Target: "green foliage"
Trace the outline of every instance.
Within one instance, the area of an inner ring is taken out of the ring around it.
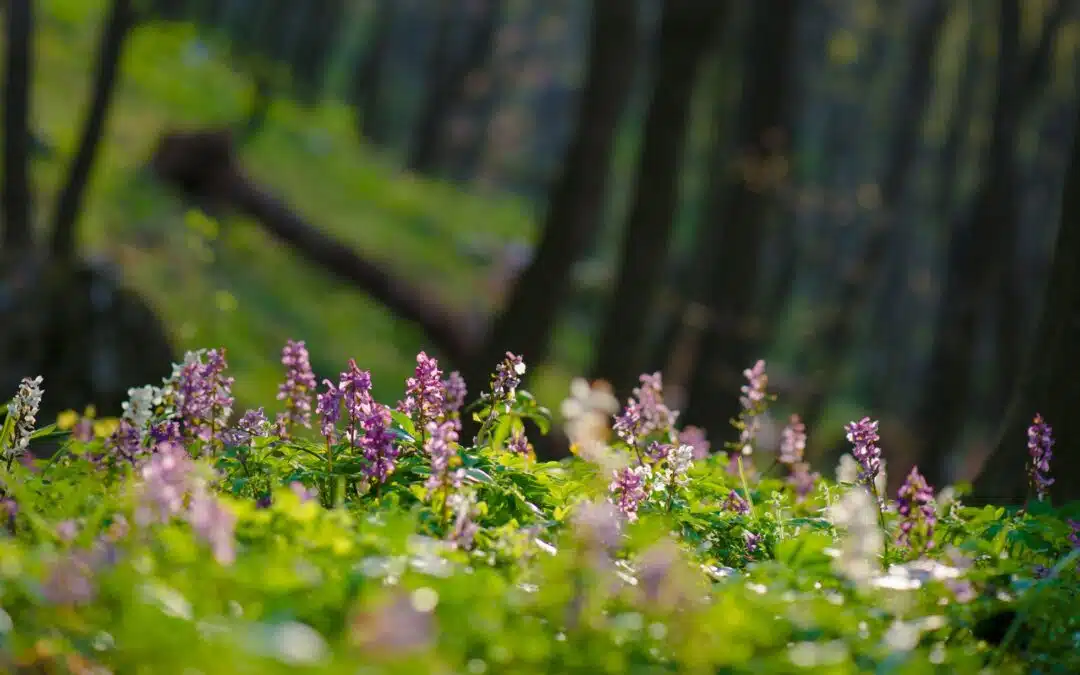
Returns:
[[[1076,672],[1080,555],[1066,517],[1078,511],[1034,501],[1026,510],[966,507],[954,497],[939,496],[933,547],[923,556],[895,545],[864,560],[873,573],[862,580],[848,569],[850,553],[871,536],[845,508],[863,487],[820,480],[802,500],[789,481],[754,472],[747,458],[752,510],[730,509],[724,502],[747,484],[722,454],[696,460],[685,477],[645,496],[630,520],[602,507],[609,495],[610,470],[579,458],[548,464],[506,450],[504,429],[528,419],[551,418],[525,391],[509,399],[484,396],[473,413],[485,422],[481,445],[452,445],[463,480],[453,491],[473,495],[474,536],[461,539],[460,515],[447,517],[448,496],[425,487],[432,468],[425,437],[409,414],[392,412],[390,431],[399,454],[387,481],[370,483],[368,460],[343,437],[321,442],[264,435],[240,441],[191,440],[182,459],[203,482],[177,496],[192,513],[204,484],[223,514],[217,521],[236,554],[221,556],[204,522],[194,517],[149,518],[146,505],[162,498],[163,445],[130,462],[118,454],[114,424],[76,441],[72,416],[37,433],[70,434],[52,462],[17,460],[0,473],[6,528],[0,539],[0,662],[5,670],[35,667],[64,672],[357,672],[655,673],[660,672],[1029,672]],[[636,448],[620,439],[606,446],[609,457],[633,461]],[[883,535],[895,541],[899,516],[889,502]],[[174,402],[166,388],[153,419],[166,419]],[[4,419],[4,448],[19,424]],[[650,465],[662,476],[663,460]]]

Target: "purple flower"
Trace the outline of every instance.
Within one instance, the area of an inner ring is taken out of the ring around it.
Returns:
[[[657,372],[650,375],[644,374],[639,377],[640,386],[635,388],[624,409],[615,419],[613,428],[619,438],[632,447],[637,447],[654,434],[662,434],[666,440],[674,440],[673,426],[677,417],[677,413],[669,409],[664,402],[662,387],[662,375]]]
[[[780,454],[777,460],[781,463],[791,466],[803,461],[807,439],[805,425],[797,414],[792,414],[789,422],[781,432]]]
[[[406,398],[398,404],[398,410],[410,416],[418,428],[424,428],[429,421],[442,419],[445,415],[445,389],[441,378],[442,374],[435,359],[421,351],[416,358],[417,364],[413,376],[406,380]]]
[[[137,512],[140,525],[156,521],[166,521],[173,517],[182,513],[184,508],[184,498],[189,488],[194,463],[186,450],[182,445],[172,442],[158,444],[156,450],[142,466],[140,471],[143,481],[142,502]]]
[[[688,445],[692,447],[693,451],[693,459],[700,460],[707,457],[711,449],[711,445],[707,439],[704,429],[691,425],[689,425],[680,432],[678,438],[678,442],[683,445]]]
[[[391,412],[388,407],[372,401],[369,411],[361,421],[364,435],[359,441],[359,447],[366,462],[363,471],[368,478],[378,483],[384,483],[394,470],[398,453],[391,430]]]
[[[455,493],[448,496],[448,506],[454,514],[454,525],[448,537],[455,547],[461,549],[468,549],[472,547],[473,541],[479,527],[473,520],[475,501],[475,495],[469,494]]]
[[[647,465],[638,465],[615,470],[609,488],[613,502],[626,517],[631,522],[636,520],[639,507],[648,496],[646,487],[651,471]]]
[[[176,420],[165,420],[151,425],[149,432],[149,437],[154,448],[163,443],[172,443],[183,444],[184,440],[180,428],[180,422]]]
[[[901,546],[916,548],[921,548],[920,544],[926,548],[931,548],[936,516],[933,490],[914,466],[898,492],[898,512],[901,518],[898,542]]]
[[[53,605],[74,606],[88,604],[93,600],[96,594],[96,587],[93,581],[93,562],[87,552],[80,551],[67,554],[55,563],[51,568],[42,589],[45,600]]]
[[[736,491],[731,490],[728,495],[722,506],[723,510],[729,511],[738,515],[744,515],[749,513],[750,509],[749,504],[745,498]]]
[[[10,534],[14,535],[16,531],[16,521],[19,510],[18,503],[13,499],[9,497],[2,497],[0,500],[0,517],[5,517],[7,530]]]
[[[220,565],[231,565],[235,560],[235,515],[221,504],[216,497],[204,488],[200,488],[193,493],[188,514],[188,521],[196,534],[209,544],[215,558]]]
[[[425,487],[432,493],[441,488],[449,489],[459,487],[463,477],[463,472],[459,469],[451,470],[452,459],[456,456],[453,446],[458,440],[458,434],[454,425],[448,421],[438,422],[432,421],[427,424],[426,433],[425,450],[431,461],[431,473]]]
[[[744,370],[742,375],[748,380],[747,384],[741,387],[742,396],[740,398],[740,403],[745,411],[756,411],[765,399],[768,376],[765,370],[766,366],[765,361],[759,359],[752,367]]]
[[[803,502],[813,489],[820,475],[819,473],[810,471],[810,465],[805,462],[798,462],[792,465],[787,481],[794,489],[797,503]]]
[[[1070,520],[1067,521],[1072,531],[1068,536],[1068,539],[1074,548],[1080,548],[1080,521]]]
[[[132,463],[140,456],[146,452],[146,448],[142,444],[141,432],[129,419],[122,419],[117,427],[105,442],[105,447],[108,452],[115,456]]]
[[[1049,475],[1050,468],[1049,464],[1053,454],[1052,449],[1054,442],[1052,434],[1052,428],[1045,422],[1040,414],[1036,414],[1032,424],[1028,430],[1028,447],[1030,459],[1028,467],[1029,483],[1040,501],[1044,500],[1048,488],[1055,482]]]
[[[6,456],[10,459],[21,455],[27,448],[36,423],[36,416],[39,410],[43,392],[40,386],[43,379],[40,375],[35,378],[23,378],[16,395],[8,405],[8,415],[14,424],[14,434],[10,448],[3,449]]]
[[[285,381],[279,386],[277,399],[285,402],[286,411],[278,415],[278,431],[280,436],[286,437],[289,425],[300,425],[306,428],[311,427],[312,393],[316,388],[316,381],[310,362],[309,354],[304,341],[294,341],[289,339],[282,351],[281,363],[286,367]]]
[[[323,379],[323,385],[327,391],[317,394],[316,411],[320,418],[320,429],[322,434],[326,439],[328,443],[333,443],[336,436],[336,425],[341,415],[342,393],[340,389],[328,379]]]
[[[298,481],[294,481],[289,484],[289,488],[299,499],[301,504],[314,499],[317,495],[316,490],[308,488],[302,483]]]
[[[616,548],[621,539],[623,513],[619,510],[610,501],[593,501],[580,503],[575,509],[571,519],[573,527],[578,534],[587,544],[609,550]]]
[[[748,531],[746,531],[745,534],[746,549],[748,554],[752,555],[757,552],[762,540],[762,535]]]
[[[94,433],[93,420],[83,415],[74,426],[72,430],[72,437],[76,440],[83,443],[90,443],[94,438]]]
[[[445,394],[445,405],[447,413],[451,413],[458,412],[464,405],[467,395],[467,388],[465,380],[458,371],[454,371],[449,374],[447,378],[443,383]]]
[[[506,450],[514,454],[527,456],[532,454],[533,448],[526,435],[523,428],[519,426],[513,429],[507,442],[506,446]]]
[[[256,409],[248,410],[238,421],[236,426],[226,431],[223,435],[223,439],[228,445],[237,446],[247,446],[256,438],[263,438],[269,435],[271,426],[261,407]]]
[[[516,396],[516,391],[526,370],[522,357],[506,351],[506,358],[497,365],[492,382],[493,405],[497,403],[502,403],[508,412]]]
[[[878,421],[872,421],[867,416],[860,420],[846,425],[847,439],[854,446],[852,454],[860,466],[859,480],[873,487],[881,466],[881,451],[877,444],[879,440],[878,431]]]
[[[183,430],[186,438],[207,441],[216,440],[225,429],[232,411],[233,399],[231,392],[233,378],[223,376],[227,366],[224,349],[195,352],[188,354],[176,377],[176,403],[183,425]],[[206,362],[202,362],[205,354]]]
[[[740,403],[743,409],[740,414],[737,426],[740,432],[740,452],[744,455],[752,454],[754,447],[754,442],[761,428],[761,415],[766,411],[766,389],[768,378],[763,360],[758,360],[753,367],[744,370],[743,375],[747,380],[747,384],[741,387]]]
[[[55,529],[57,535],[62,541],[67,542],[74,540],[78,533],[78,525],[74,520],[68,519],[58,522]]]
[[[339,385],[342,401],[349,427],[348,441],[352,447],[356,446],[357,425],[369,414],[373,401],[370,394],[371,384],[371,377],[369,371],[359,369],[354,359],[350,359],[348,363],[348,370],[341,374]]]

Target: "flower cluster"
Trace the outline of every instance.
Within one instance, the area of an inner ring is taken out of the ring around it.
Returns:
[[[510,410],[513,402],[516,398],[517,390],[526,371],[526,367],[521,356],[507,351],[505,359],[497,365],[491,384],[492,406],[502,405],[506,411]]]
[[[310,361],[310,357],[304,341],[295,341],[290,339],[282,349],[281,363],[286,367],[285,381],[279,386],[277,400],[284,402],[286,410],[277,416],[275,433],[280,437],[288,438],[290,426],[298,425],[309,429],[311,425],[312,395],[317,386]]]
[[[768,376],[765,369],[766,365],[764,360],[759,359],[752,367],[744,370],[743,374],[747,381],[741,388],[740,402],[742,409],[737,425],[740,432],[739,447],[740,453],[744,455],[752,454],[757,436],[761,428],[761,418],[767,408],[767,392]]]
[[[418,429],[424,429],[429,421],[436,421],[444,418],[447,394],[447,390],[441,378],[442,374],[436,360],[422,351],[416,357],[417,364],[413,376],[406,379],[405,397],[398,405],[398,410],[411,418]]]
[[[526,435],[523,426],[515,425],[511,432],[506,444],[506,449],[511,453],[530,457],[533,453],[533,447]]]
[[[227,364],[223,348],[189,353],[176,379],[176,408],[179,413],[185,438],[208,442],[220,439],[221,433],[227,428],[234,400],[231,394],[233,378],[224,376]]]
[[[693,425],[689,425],[680,431],[678,438],[678,442],[683,445],[689,445],[692,449],[692,455],[693,459],[698,460],[705,459],[709,454],[711,449],[711,445],[706,436],[705,430]]]
[[[1035,414],[1032,425],[1028,428],[1028,448],[1030,459],[1028,464],[1029,484],[1040,502],[1045,498],[1048,488],[1054,483],[1054,479],[1049,476],[1050,468],[1049,464],[1053,455],[1052,450],[1054,443],[1051,427],[1045,422],[1040,414]]]
[[[455,425],[448,421],[441,422],[430,421],[426,429],[426,438],[424,448],[429,457],[431,464],[431,473],[426,484],[430,496],[440,489],[447,492],[460,486],[464,475],[463,469],[454,466],[456,457],[454,446],[458,440],[458,434]]]
[[[810,463],[804,462],[797,462],[791,466],[791,470],[787,478],[787,482],[793,489],[796,496],[796,502],[799,503],[803,502],[813,490],[820,476],[818,472],[811,471]]]
[[[734,490],[731,490],[722,505],[723,510],[740,515],[748,514],[750,510],[749,504],[744,497]]]
[[[225,443],[232,446],[249,446],[255,439],[267,437],[273,429],[264,412],[262,407],[246,411],[237,422],[235,426],[225,431],[222,437]]]
[[[778,461],[789,466],[793,466],[803,461],[807,440],[806,427],[797,414],[792,414],[788,423],[781,432],[780,452],[778,457]]]
[[[644,374],[640,376],[640,386],[636,387],[623,410],[615,419],[613,428],[620,439],[632,448],[642,448],[651,437],[658,436],[669,442],[675,439],[674,425],[678,413],[671,410],[664,402],[661,373],[657,372],[650,375]]]
[[[8,463],[26,451],[32,434],[34,430],[43,392],[40,385],[43,379],[40,375],[34,378],[23,378],[15,397],[8,405],[8,418],[12,421],[13,436],[8,447],[3,449]]]
[[[612,500],[629,521],[636,521],[639,507],[649,496],[649,483],[652,476],[652,472],[649,466],[644,464],[619,469],[613,472],[613,479],[609,486]]]
[[[847,440],[853,444],[852,454],[860,468],[858,476],[858,480],[876,489],[875,480],[881,469],[881,450],[877,444],[879,440],[878,429],[878,421],[865,417],[858,421],[849,423],[845,427]]]
[[[338,400],[337,406],[344,408],[347,426],[344,439],[351,450],[360,452],[365,460],[363,472],[366,478],[376,483],[384,483],[394,469],[398,453],[390,430],[391,414],[387,407],[375,401],[371,394],[371,377],[369,371],[359,369],[354,359],[350,359],[347,370],[341,374],[339,384],[333,391]]]
[[[898,512],[901,518],[898,543],[902,546],[918,550],[931,548],[934,529],[936,522],[936,511],[933,490],[919,472],[914,466],[897,493]]]
[[[468,549],[472,547],[475,536],[479,529],[474,519],[476,514],[477,497],[473,491],[466,492],[456,492],[448,496],[447,505],[453,515],[454,522],[448,537],[454,547],[461,549]]]
[[[182,517],[188,521],[195,533],[209,544],[217,560],[223,564],[231,564],[235,558],[234,542],[235,516],[211,493],[186,449],[177,443],[164,442],[142,464],[139,472],[142,480],[140,504],[136,512],[137,524],[148,525],[154,522],[167,522],[176,517]]]

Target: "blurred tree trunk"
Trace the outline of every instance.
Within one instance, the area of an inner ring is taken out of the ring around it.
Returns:
[[[951,5],[937,0],[921,5],[922,14],[915,18],[911,30],[909,63],[895,98],[893,122],[885,157],[885,172],[880,183],[881,211],[873,223],[862,252],[843,272],[837,300],[826,308],[825,328],[820,339],[824,350],[824,377],[809,405],[802,413],[808,428],[815,428],[845,369],[858,333],[858,318],[870,312],[875,298],[873,277],[884,268],[898,214],[904,200],[911,171],[921,145],[922,126],[933,87],[934,55]]]
[[[916,416],[916,425],[925,446],[922,452],[924,474],[932,484],[946,484],[952,477],[953,450],[968,418],[975,364],[972,354],[980,317],[992,311],[998,316],[998,353],[994,367],[1002,369],[997,378],[999,388],[1012,385],[1021,355],[1014,294],[1003,291],[1002,284],[1012,284],[1020,205],[1016,191],[1016,135],[1021,121],[1049,77],[1053,39],[1069,4],[1062,1],[1051,13],[1039,44],[1030,59],[1021,62],[1019,51],[1019,8],[1015,0],[1001,0],[999,7],[998,73],[989,149],[984,164],[987,168],[978,186],[970,212],[964,221],[952,229],[934,346],[930,357],[925,392]],[[1008,301],[994,306],[1003,296]]]
[[[711,171],[710,200],[704,215],[700,246],[709,274],[697,297],[706,310],[709,327],[704,331],[700,357],[689,384],[689,399],[684,422],[718,431],[735,414],[742,370],[749,366],[762,342],[760,318],[754,308],[757,295],[759,255],[766,232],[773,188],[786,172],[786,162],[777,156],[791,127],[793,60],[799,3],[754,3],[749,22],[737,136],[738,165],[734,172],[726,152],[717,157]]]
[[[974,497],[997,503],[1021,501],[1027,493],[1027,428],[1036,413],[1041,413],[1053,430],[1056,442],[1051,468],[1056,481],[1051,490],[1052,497],[1059,502],[1080,499],[1080,434],[1080,379],[1075,375],[1080,368],[1080,276],[1076,263],[1080,258],[1080,115],[1078,113],[1069,165],[1065,180],[1058,234],[1040,322],[1003,423],[996,446],[974,483]]]
[[[391,32],[394,15],[394,0],[376,0],[375,16],[373,18],[368,48],[364,51],[358,64],[352,86],[353,94],[352,98],[357,110],[357,125],[359,136],[377,144],[384,142],[386,130],[378,118],[379,108],[379,97],[382,92],[382,77],[386,58],[389,52]]]
[[[492,369],[508,350],[521,354],[528,363],[539,365],[545,361],[557,313],[569,292],[572,266],[591,245],[600,228],[607,191],[612,151],[620,118],[628,97],[638,41],[638,17],[636,4],[619,0],[593,0],[587,73],[579,105],[576,134],[570,145],[559,176],[552,188],[541,240],[531,263],[516,281],[503,310],[496,316],[484,343],[466,369],[466,379],[475,392],[485,386]]]
[[[32,199],[29,170],[31,137],[29,128],[30,90],[30,79],[33,68],[33,55],[32,42],[34,27],[34,2],[30,0],[8,0],[5,13],[7,53],[4,81],[4,112],[3,123],[4,139],[2,212],[3,220],[3,249],[9,254],[29,249],[33,243]]]
[[[606,378],[620,395],[629,393],[644,365],[647,332],[646,321],[653,303],[657,284],[665,267],[679,193],[679,179],[691,104],[700,67],[710,44],[718,32],[720,19],[726,8],[726,2],[701,3],[697,0],[665,0],[661,17],[652,96],[646,116],[632,204],[623,241],[615,290],[602,323],[592,368],[593,378]]]
[[[412,172],[427,172],[434,166],[436,159],[436,144],[441,121],[448,112],[447,107],[454,84],[451,80],[458,77],[458,69],[451,65],[452,27],[456,0],[437,0],[438,8],[434,29],[434,38],[429,52],[424,92],[418,122],[414,131],[406,167]]]
[[[100,142],[103,135],[108,111],[115,88],[117,72],[124,44],[135,19],[131,0],[114,0],[103,31],[98,51],[98,57],[89,106],[79,147],[69,169],[67,179],[59,196],[54,219],[50,252],[55,256],[68,259],[74,256],[76,248],[75,226]]]
[[[432,63],[425,101],[413,141],[408,166],[411,171],[427,173],[434,171],[441,155],[452,116],[460,107],[466,96],[468,77],[490,61],[496,29],[501,12],[502,0],[482,0],[477,9],[465,51],[457,59],[449,59],[449,65],[442,63]],[[449,19],[439,35],[447,34],[441,39],[448,44]],[[444,47],[441,61],[447,61],[449,55]]]

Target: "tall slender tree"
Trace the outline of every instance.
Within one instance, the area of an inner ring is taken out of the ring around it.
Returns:
[[[51,243],[51,254],[60,258],[71,258],[76,252],[76,222],[100,142],[104,132],[106,117],[116,85],[117,73],[124,45],[135,19],[131,0],[114,0],[102,33],[91,97],[78,150],[69,168],[67,179],[59,196],[55,213]]]
[[[515,282],[505,306],[497,315],[482,346],[472,360],[465,376],[473,387],[483,386],[492,364],[497,363],[506,349],[522,354],[529,363],[540,364],[546,359],[557,312],[570,290],[570,272],[573,265],[591,245],[600,228],[607,189],[612,151],[616,132],[629,92],[638,41],[638,11],[635,3],[618,0],[593,0],[587,72],[578,110],[577,129],[564,160],[560,175],[552,186],[541,238],[532,262]]]
[[[450,59],[445,48],[438,64],[432,62],[425,99],[411,145],[408,166],[411,171],[430,173],[435,170],[445,143],[450,119],[460,106],[466,95],[468,78],[490,60],[495,35],[502,7],[502,0],[481,0],[475,7],[465,48],[462,54]]]
[[[632,204],[626,226],[615,290],[602,324],[592,371],[593,376],[606,378],[618,392],[628,392],[644,365],[647,332],[645,323],[667,256],[679,193],[679,178],[692,99],[699,70],[711,42],[717,34],[726,2],[703,3],[696,0],[666,0],[663,5],[655,63],[653,92],[646,116]]]
[[[924,465],[926,479],[939,484],[950,480],[952,453],[969,411],[975,363],[971,352],[981,317],[993,310],[999,318],[999,352],[996,365],[1008,374],[1001,379],[1011,381],[1021,356],[1016,323],[1015,299],[1002,291],[1002,284],[1013,283],[1014,254],[1019,220],[1019,203],[1016,191],[1016,137],[1022,121],[1049,78],[1051,45],[1069,4],[1063,0],[1049,15],[1039,44],[1027,60],[1021,58],[1019,37],[1020,9],[1015,0],[1000,0],[998,7],[998,70],[989,145],[971,208],[951,232],[935,340],[930,357],[924,396],[917,412],[917,427],[926,446],[921,454],[934,460]],[[1008,301],[994,307],[1003,296]]]
[[[360,136],[374,143],[383,143],[386,131],[379,118],[379,99],[383,93],[382,80],[386,60],[390,47],[390,35],[394,20],[394,0],[376,0],[375,12],[372,22],[367,48],[361,54],[352,83],[352,99],[356,107],[358,132]]]
[[[1075,263],[1080,257],[1080,106],[1078,106],[1070,161],[1062,192],[1062,204],[1051,270],[1045,292],[1043,308],[1035,340],[1027,352],[1026,360],[999,433],[995,448],[974,483],[975,496],[996,503],[1021,501],[1028,495],[1028,478],[1025,466],[1027,458],[1027,429],[1037,412],[1052,426],[1055,441],[1051,470],[1057,480],[1051,488],[1052,498],[1059,500],[1071,500],[1080,498],[1080,435],[1080,417],[1075,413],[1080,407],[1080,378],[1075,377],[1080,365],[1080,351],[1075,347],[1080,341],[1080,271]]]
[[[810,404],[803,412],[805,419],[812,429],[819,420],[829,396],[833,394],[855,343],[858,325],[855,319],[871,311],[876,289],[869,281],[875,271],[883,268],[891,242],[895,241],[897,219],[920,145],[921,134],[933,85],[934,57],[950,4],[934,1],[915,5],[917,13],[912,22],[908,64],[894,100],[894,123],[891,129],[885,156],[885,171],[880,184],[880,210],[859,256],[843,271],[838,297],[828,310],[828,318],[820,338],[827,370]]]
[[[751,178],[763,172],[733,170],[733,164],[739,168],[757,167],[777,151],[769,142],[790,133],[793,96],[793,60],[799,3],[756,3],[750,8],[740,108],[736,128],[739,164],[722,155],[716,158],[710,177],[710,201],[702,228],[703,269],[709,270],[698,301],[709,313],[709,328],[705,333],[700,358],[691,378],[689,400],[685,413],[686,422],[714,429],[724,425],[735,411],[731,402],[737,398],[741,372],[753,357],[762,337],[755,332],[755,304],[758,261],[773,200],[769,183],[761,183]]]
[[[29,125],[30,103],[30,78],[33,67],[32,39],[34,28],[34,0],[9,0],[6,6],[5,19],[7,51],[4,78],[4,99],[3,130],[4,134],[3,163],[4,174],[2,190],[3,248],[9,253],[16,253],[31,247],[33,242],[32,198],[29,173],[31,133]]]

